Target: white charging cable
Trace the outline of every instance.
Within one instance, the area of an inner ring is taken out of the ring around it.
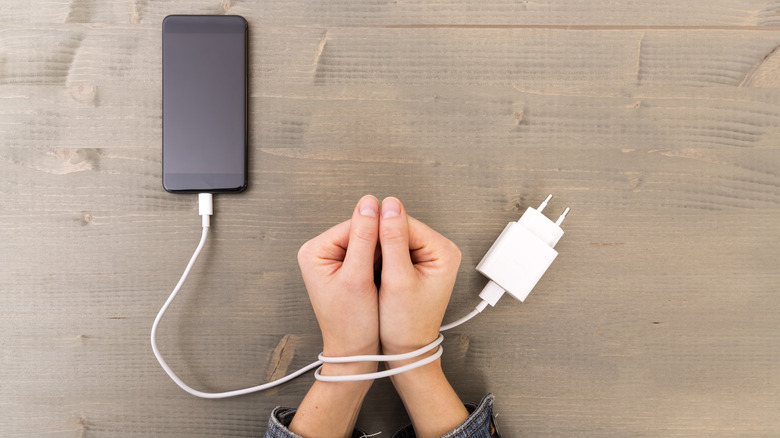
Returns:
[[[210,216],[213,212],[212,195],[207,193],[199,194],[199,213],[202,217],[203,229],[201,239],[196,249],[177,284],[155,318],[151,332],[151,342],[153,353],[163,369],[174,382],[185,391],[195,396],[203,398],[224,398],[247,394],[267,389],[279,385],[320,366],[321,362],[317,361],[289,375],[275,381],[253,387],[237,390],[218,393],[210,393],[199,391],[187,385],[175,374],[162,357],[157,346],[156,339],[157,327],[165,312],[176,296],[187,278],[201,251],[206,241],[210,225]]]
[[[508,225],[476,268],[491,279],[480,294],[481,301],[471,313],[451,323],[441,327],[440,331],[449,330],[466,322],[481,312],[489,305],[494,306],[505,291],[523,301],[558,253],[552,249],[563,234],[560,225],[569,210],[568,207],[555,224],[540,213],[550,199],[550,194],[537,211],[530,207],[519,220]],[[164,314],[182,287],[205,244],[210,226],[210,217],[213,213],[213,201],[211,193],[200,193],[199,198],[199,213],[202,217],[203,232],[199,243],[181,277],[154,320],[151,331],[151,343],[153,352],[164,371],[183,390],[197,397],[212,399],[225,398],[257,392],[282,384],[316,368],[314,375],[319,381],[334,382],[369,380],[392,376],[426,365],[438,359],[443,353],[442,347],[443,335],[439,334],[436,340],[417,350],[408,353],[393,355],[368,355],[344,357],[327,357],[320,354],[318,360],[278,380],[242,389],[216,393],[203,392],[190,387],[177,376],[161,356],[156,341],[157,328]],[[323,363],[346,363],[372,361],[396,361],[414,359],[437,347],[437,351],[432,355],[400,367],[366,374],[339,376],[323,376],[320,372]],[[519,267],[521,272],[532,273],[519,282],[515,280],[518,260],[526,264]],[[529,255],[524,245],[531,245],[535,257],[517,257],[517,254]]]
[[[213,213],[213,206],[212,193],[200,193],[199,198],[199,213],[202,217],[203,230],[200,241],[176,286],[158,313],[153,323],[151,331],[151,342],[153,353],[163,369],[174,382],[185,391],[197,397],[210,399],[225,398],[261,391],[282,384],[316,368],[315,378],[322,381],[333,382],[367,380],[391,376],[420,367],[432,362],[441,357],[443,350],[440,345],[443,340],[442,335],[428,345],[412,352],[395,355],[371,355],[344,357],[327,357],[320,354],[319,360],[308,365],[295,372],[277,380],[256,386],[231,391],[215,393],[202,392],[191,387],[184,382],[176,375],[163,358],[157,346],[156,335],[158,326],[164,314],[177,295],[187,278],[205,244],[210,226],[210,217]],[[324,376],[319,373],[323,363],[346,363],[366,361],[395,361],[412,359],[432,350],[438,346],[436,353],[421,360],[400,367],[373,373],[342,376]]]

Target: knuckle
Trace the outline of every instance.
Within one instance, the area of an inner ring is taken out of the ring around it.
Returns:
[[[380,229],[380,237],[382,241],[391,242],[399,241],[403,239],[404,233],[402,229],[398,227],[384,227]]]
[[[353,291],[362,290],[367,287],[367,282],[362,276],[356,275],[345,275],[341,280],[341,286],[347,291]]]
[[[462,252],[460,248],[454,243],[450,242],[451,245],[454,258],[458,261],[458,263],[461,261],[462,257]]]
[[[303,265],[307,263],[312,257],[313,250],[312,248],[313,244],[311,239],[302,245],[298,250],[297,257],[299,265]]]
[[[362,242],[371,243],[375,243],[377,239],[377,234],[375,229],[370,227],[360,226],[356,226],[352,231],[352,237]]]
[[[459,265],[461,261],[462,257],[462,253],[459,247],[453,242],[447,239],[443,249],[443,251],[446,256],[446,259],[453,265]]]

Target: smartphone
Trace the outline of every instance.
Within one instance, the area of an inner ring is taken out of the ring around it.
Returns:
[[[248,26],[246,20],[241,16],[172,15],[165,18],[162,25],[162,61],[163,143],[162,162],[163,186],[166,191],[180,193],[207,192],[241,192],[247,187],[247,41]]]

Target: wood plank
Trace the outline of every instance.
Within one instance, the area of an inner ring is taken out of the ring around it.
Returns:
[[[774,2],[766,0],[729,0],[680,2],[672,0],[613,1],[604,6],[597,3],[556,0],[541,2],[519,1],[513,2],[489,0],[485,1],[463,0],[444,2],[398,1],[368,1],[340,0],[324,2],[313,2],[302,0],[285,0],[265,1],[261,3],[224,0],[135,0],[72,1],[44,0],[31,3],[16,3],[0,10],[0,22],[75,23],[145,24],[160,23],[165,16],[171,14],[239,14],[263,24],[323,25],[468,25],[615,26],[697,26],[777,26],[779,6]]]
[[[779,87],[776,76],[770,74],[780,65],[780,30],[744,33],[734,30],[618,30],[391,28],[307,28],[260,26],[252,31],[251,58],[259,61],[252,63],[252,93],[269,93],[281,85],[298,84],[333,85],[378,85],[401,84],[406,86],[457,85],[487,86],[510,85],[524,91],[581,93],[603,88],[691,86],[746,86]],[[105,85],[125,86],[125,99],[132,83],[140,92],[138,98],[159,99],[160,68],[159,25],[144,27],[137,26],[88,28],[82,25],[65,24],[61,25],[9,25],[0,35],[0,42],[5,49],[0,84],[82,86],[69,90],[73,99],[96,107],[104,96],[99,87]]]

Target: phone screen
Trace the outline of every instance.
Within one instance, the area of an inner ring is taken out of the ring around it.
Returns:
[[[241,16],[195,16],[175,15],[166,17],[163,23],[162,49],[163,53],[163,187],[172,192],[234,192],[243,190],[247,183],[247,23]]]

